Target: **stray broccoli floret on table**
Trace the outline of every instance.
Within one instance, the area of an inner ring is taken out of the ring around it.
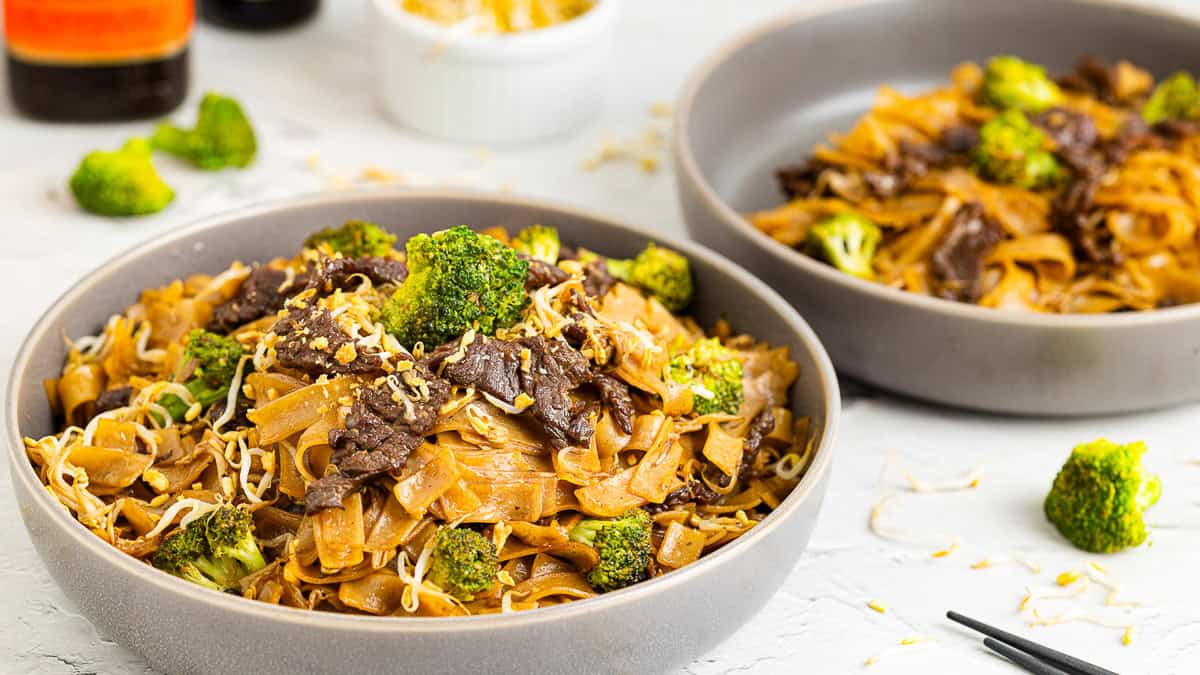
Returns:
[[[1143,515],[1145,510],[1158,501],[1162,491],[1161,479],[1142,468],[1142,457],[1147,447],[1141,442],[1122,445],[1103,439],[1076,446],[1056,477],[1044,504],[1046,516],[1068,540],[1078,548],[1091,552],[1113,552],[1143,543],[1147,535]]]
[[[475,594],[488,590],[494,583],[500,567],[494,542],[475,531],[467,528],[442,527],[438,532],[435,539],[428,575],[428,579],[459,600],[470,601]]]
[[[252,162],[258,148],[253,128],[239,103],[234,99],[210,92],[201,101],[195,127],[189,131],[165,122],[159,125],[152,138],[154,148],[179,157],[202,169],[217,170],[230,166],[244,168]]]
[[[611,258],[607,260],[608,271],[614,277],[639,288],[657,299],[668,309],[673,312],[680,312],[690,304],[694,291],[692,276],[688,259],[675,251],[649,243],[635,258],[624,260]]]
[[[498,328],[510,326],[518,320],[528,301],[525,286],[529,265],[516,251],[491,237],[478,234],[463,225],[431,235],[416,235],[406,243],[408,277],[382,307],[380,319],[385,327],[401,344],[410,349],[419,342],[427,346],[437,346],[461,335],[474,327],[484,335],[493,335]]]
[[[733,351],[722,345],[718,338],[706,338],[696,341],[689,350],[672,358],[669,365],[670,376],[678,383],[689,385],[693,393],[693,411],[700,415],[718,413],[737,414],[743,401],[743,368]]]
[[[991,59],[987,65],[980,93],[983,102],[1000,109],[1015,109],[1027,112],[1039,112],[1060,103],[1063,99],[1062,91],[1047,75],[1043,67],[1023,60],[1014,56],[998,56]]]
[[[808,233],[807,247],[811,254],[826,261],[840,271],[865,279],[873,279],[875,275],[872,265],[876,250],[881,238],[880,228],[874,223],[860,214],[848,212],[837,214],[813,225]]]
[[[1173,119],[1194,119],[1200,116],[1200,90],[1192,76],[1185,72],[1177,72],[1156,86],[1142,110],[1142,118],[1150,124]]]
[[[219,591],[238,591],[241,578],[265,568],[266,564],[252,530],[251,518],[248,512],[232,506],[223,506],[199,518],[164,539],[152,560],[152,564],[157,568],[196,584]]]
[[[587,582],[601,592],[615,591],[646,579],[652,554],[651,537],[651,521],[648,513],[641,509],[632,509],[616,519],[606,520],[591,519],[581,521],[568,533],[571,540],[589,545],[594,548],[599,558],[599,564],[586,574]]]
[[[85,156],[70,181],[70,188],[78,204],[87,211],[108,216],[130,216],[152,214],[165,208],[174,198],[174,192],[162,179],[153,165],[150,144],[144,139],[134,138],[117,151],[94,151]]]
[[[197,401],[205,408],[219,401],[225,400],[228,395],[230,385],[235,377],[239,361],[245,354],[245,348],[235,339],[195,328],[189,335],[183,361],[185,365],[195,362],[195,368],[184,385]],[[189,406],[182,398],[174,394],[167,394],[158,399],[157,403],[165,409],[176,422],[184,422]]]
[[[514,249],[536,260],[553,265],[558,261],[561,247],[559,235],[556,228],[539,225],[535,225],[522,229],[509,243]]]
[[[1064,172],[1053,155],[1045,149],[1045,134],[1031,123],[1020,111],[1009,110],[993,118],[980,128],[980,139],[974,151],[975,164],[980,173],[994,181],[1031,190],[1055,186],[1064,178]]]
[[[337,228],[327,228],[312,235],[305,242],[306,247],[313,248],[325,243],[333,251],[347,258],[353,258],[384,255],[392,250],[396,237],[377,225],[364,221],[352,220]]]

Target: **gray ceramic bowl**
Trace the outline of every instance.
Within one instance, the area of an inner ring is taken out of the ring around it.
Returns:
[[[40,437],[55,431],[40,382],[58,373],[65,355],[61,336],[95,333],[109,315],[133,301],[143,287],[160,285],[187,273],[220,271],[233,260],[265,259],[297,250],[308,232],[355,217],[382,223],[402,238],[459,224],[521,226],[532,223],[556,224],[566,241],[616,255],[633,255],[654,234],[563,207],[468,193],[425,192],[328,196],[244,209],[168,233],[106,263],[59,299],[34,327],[15,361],[6,402],[10,466],[21,513],[39,554],[58,584],[103,634],[144,655],[156,667],[167,673],[319,673],[642,672],[666,670],[703,654],[745,622],[777,590],[807,544],[823,498],[839,414],[839,393],[832,365],[812,331],[788,304],[753,276],[705,248],[682,241],[661,241],[691,258],[697,281],[696,315],[706,325],[723,315],[771,344],[788,345],[803,374],[791,393],[795,415],[811,415],[820,436],[812,468],[782,505],[750,533],[695,564],[655,580],[592,600],[511,615],[436,619],[344,616],[276,607],[202,589],[153,569],[113,549],[76,522],[42,487],[23,451],[22,436]]]
[[[893,391],[932,401],[995,412],[1047,415],[1102,414],[1162,407],[1200,398],[1200,306],[1098,316],[1032,315],[998,311],[915,295],[850,277],[768,238],[739,215],[782,203],[771,172],[776,166],[800,160],[831,131],[847,129],[870,105],[878,86],[887,82],[909,92],[946,81],[954,64],[1011,52],[1062,72],[1086,54],[1128,59],[1162,76],[1179,69],[1200,71],[1200,27],[1193,19],[1106,2],[1031,0],[968,3],[961,0],[886,0],[859,2],[826,11],[809,10],[774,21],[730,43],[694,73],[677,108],[674,160],[683,209],[692,236],[759,275],[794,304],[818,332],[841,372]]]

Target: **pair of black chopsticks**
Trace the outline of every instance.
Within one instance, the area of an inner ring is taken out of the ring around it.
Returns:
[[[953,611],[947,611],[947,617],[951,620],[988,636],[984,640],[985,646],[1027,671],[1036,675],[1119,675],[1114,672],[999,629]]]

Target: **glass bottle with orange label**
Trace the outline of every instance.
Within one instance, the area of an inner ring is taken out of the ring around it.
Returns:
[[[194,20],[194,0],[3,0],[5,40],[10,95],[18,110],[31,117],[53,121],[105,121],[158,117],[174,109],[185,97],[188,85],[188,51]]]

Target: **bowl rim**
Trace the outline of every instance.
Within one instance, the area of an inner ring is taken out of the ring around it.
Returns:
[[[1142,311],[1100,314],[1016,312],[961,303],[905,291],[843,273],[775,240],[759,230],[721,198],[699,166],[690,143],[689,123],[697,98],[713,73],[748,47],[796,24],[877,4],[900,4],[914,0],[819,0],[811,5],[765,21],[728,40],[691,72],[678,99],[674,116],[671,146],[678,181],[686,181],[698,194],[708,211],[719,217],[725,227],[734,231],[781,264],[794,266],[827,282],[842,285],[881,301],[888,301],[948,318],[1032,328],[1084,329],[1103,328],[1129,328],[1147,325],[1188,322],[1200,319],[1200,303]],[[1093,7],[1104,7],[1186,24],[1200,34],[1200,19],[1165,7],[1150,7],[1122,0],[1050,0],[1059,4],[1072,5],[1084,12]]]
[[[20,345],[9,374],[4,411],[12,479],[34,495],[28,508],[38,508],[78,547],[84,547],[123,573],[179,602],[203,602],[244,617],[333,630],[401,633],[468,632],[495,629],[517,629],[570,618],[581,613],[627,605],[674,585],[685,584],[708,568],[733,559],[776,528],[810,498],[830,468],[841,412],[840,390],[833,365],[817,335],[790,305],[758,278],[708,248],[692,241],[671,239],[671,244],[690,257],[696,257],[745,283],[789,326],[817,363],[817,371],[803,374],[819,379],[827,413],[809,470],[784,501],[750,532],[687,567],[634,586],[578,602],[512,613],[455,617],[378,617],[321,612],[273,605],[202,588],[156,570],[106,543],[85,528],[45,490],[28,458],[20,432],[17,400],[18,378],[28,371],[32,344],[54,334],[58,305],[85,294],[100,280],[118,272],[133,257],[230,222],[295,209],[305,209],[341,204],[351,207],[369,202],[395,202],[425,199],[504,205],[557,213],[632,232],[651,240],[667,239],[647,229],[582,209],[545,200],[498,195],[477,190],[426,190],[377,190],[322,194],[273,200],[221,212],[146,240],[106,260],[62,293],[38,319]]]
[[[574,48],[582,34],[599,32],[611,25],[619,10],[622,0],[594,0],[592,8],[570,20],[538,29],[499,34],[451,33],[446,26],[407,11],[402,5],[402,0],[371,0],[378,16],[388,23],[390,28],[401,30],[412,36],[439,45],[459,56],[468,56],[487,60],[503,56],[534,55]]]

